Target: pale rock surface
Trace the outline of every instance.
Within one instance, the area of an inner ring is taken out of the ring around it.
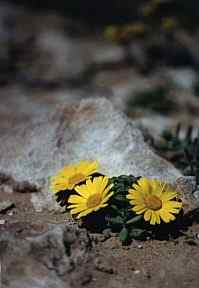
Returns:
[[[81,40],[70,38],[63,34],[57,31],[52,31],[46,29],[46,31],[43,31],[36,37],[35,46],[33,50],[33,53],[35,57],[34,61],[29,69],[29,74],[27,74],[27,68],[25,72],[30,79],[35,80],[39,79],[41,81],[57,81],[65,79],[70,79],[77,76],[85,70],[90,63],[90,56],[87,51],[85,47],[82,45]]]
[[[43,208],[56,209],[57,205],[52,198],[52,194],[49,190],[49,177],[55,174],[61,168],[65,165],[84,159],[96,159],[100,161],[101,167],[101,172],[111,176],[125,174],[142,175],[164,179],[168,181],[173,181],[182,174],[170,164],[156,155],[144,141],[141,132],[136,127],[132,121],[114,108],[110,101],[104,98],[88,98],[73,106],[61,103],[53,112],[46,112],[46,111],[26,122],[13,123],[13,126],[2,137],[0,144],[1,157],[0,162],[0,171],[10,175],[17,181],[27,181],[33,184],[37,184],[42,193],[32,193],[32,201],[36,210],[42,210]]]
[[[182,69],[169,69],[166,71],[165,72],[165,76],[169,82],[177,88],[179,89],[186,90],[190,90],[192,91],[197,81],[197,75],[194,71],[193,69],[184,69],[180,68]]]

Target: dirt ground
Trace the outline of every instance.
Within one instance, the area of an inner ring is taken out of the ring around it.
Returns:
[[[111,288],[118,288],[122,287],[131,288],[157,288],[161,287],[190,288],[199,288],[199,241],[196,236],[199,230],[199,224],[193,224],[186,232],[185,234],[176,239],[172,239],[168,241],[162,240],[133,241],[129,246],[123,246],[115,236],[106,238],[101,235],[93,234],[90,235],[93,245],[91,252],[93,255],[93,261],[84,265],[88,265],[86,270],[90,276],[81,282],[81,287],[94,288],[106,287]],[[22,193],[13,193],[12,196],[7,193],[0,193],[0,201],[10,198],[15,203],[15,207],[0,214],[0,220],[5,219],[5,224],[0,224],[0,230],[2,234],[5,230],[14,230],[17,236],[21,238],[37,235],[46,231],[49,223],[62,223],[66,221],[66,214],[45,212],[39,213],[34,212],[30,202],[30,194]]]
[[[96,249],[101,261],[100,268],[94,273],[95,277],[92,282],[88,287],[125,287],[133,288],[150,287],[180,287],[198,287],[199,283],[199,279],[198,275],[199,269],[198,259],[199,255],[199,251],[197,246],[192,246],[186,243],[183,238],[181,238],[175,241],[159,241],[155,240],[138,243],[134,243],[129,247],[122,247],[115,238],[108,240],[102,244],[97,245]]]

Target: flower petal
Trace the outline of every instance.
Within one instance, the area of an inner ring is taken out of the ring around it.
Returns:
[[[80,195],[82,195],[80,196],[86,199],[88,198],[90,194],[90,189],[89,191],[86,184],[82,184],[84,185],[78,186],[75,187],[75,191]]]
[[[156,223],[159,224],[161,223],[160,214],[159,216],[159,211],[157,211],[156,214]]]
[[[107,204],[102,204],[98,206],[94,209],[95,212],[101,209],[102,208],[103,208],[107,206],[109,205]]]
[[[133,210],[136,212],[142,210],[146,208],[144,204],[140,204],[142,205],[138,205],[134,206]]]
[[[103,203],[107,202],[114,193],[115,192],[111,192],[102,200],[102,204]]]
[[[148,193],[150,188],[150,182],[148,178],[144,177],[142,177],[142,178],[138,180],[138,186],[142,188],[140,189],[138,190],[144,194]]]
[[[79,214],[77,213],[81,212],[85,210],[84,207],[80,206],[76,207],[78,208],[72,208],[70,211],[71,214]]]
[[[178,194],[177,191],[169,191],[162,193],[161,197],[162,201],[168,201],[177,197]]]
[[[141,214],[147,210],[147,208],[145,208],[145,207],[139,210],[135,211],[135,209],[136,205],[135,207],[131,209],[135,212],[137,213],[135,214],[139,214],[137,215]]]
[[[75,203],[73,204],[77,203],[75,204],[85,203],[85,199],[83,197],[76,195],[71,195],[70,197],[69,195],[68,202],[71,203]]]
[[[155,225],[157,220],[156,217],[156,212],[154,211],[152,211],[151,216],[150,224],[153,225]]]
[[[110,185],[106,187],[106,188],[102,193],[102,197],[106,197],[106,196],[112,188],[112,187],[115,185],[111,184]],[[113,191],[112,190],[112,192],[113,192]]]
[[[151,219],[152,211],[150,210],[146,210],[145,214],[144,212],[144,217],[145,221],[149,221]]]
[[[168,211],[161,209],[159,212],[159,214],[162,219],[165,223],[169,223],[171,221],[175,220],[175,216],[168,212]]]
[[[171,208],[175,208],[179,209],[182,208],[182,202],[172,201],[167,201],[169,202],[165,202],[164,201],[163,206],[168,209]]]
[[[91,213],[92,211],[93,213],[93,208],[89,208],[91,209],[87,209],[83,211],[78,215],[77,214],[77,219],[81,219],[80,218],[85,216]]]

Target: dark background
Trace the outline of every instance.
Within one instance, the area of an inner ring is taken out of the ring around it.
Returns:
[[[80,1],[76,0],[62,1],[56,1],[52,0],[46,1],[34,0],[36,1],[10,0],[9,2],[26,6],[37,11],[42,10],[53,10],[58,12],[64,15],[74,17],[82,20],[86,22],[98,25],[110,23],[122,23],[140,18],[139,11],[139,6],[144,3],[150,2],[152,1],[137,1],[127,0],[123,1],[119,0],[106,0],[96,1],[92,0]],[[182,17],[185,22],[194,21],[198,24],[199,9],[198,0],[178,0],[164,1],[164,0],[159,4],[161,11],[158,12],[162,15],[177,15],[180,17]]]

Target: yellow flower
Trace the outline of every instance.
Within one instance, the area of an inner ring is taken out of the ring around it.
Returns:
[[[147,28],[145,24],[141,22],[133,22],[135,23],[127,24],[128,25],[114,26],[112,25],[107,27],[104,32],[104,36],[105,38],[114,42],[121,42],[130,40],[133,36],[143,36],[145,33]]]
[[[99,168],[99,164],[98,161],[80,161],[79,163],[71,165],[66,166],[58,172],[58,174],[52,177],[51,178],[51,190],[56,193],[60,191],[69,190],[73,190],[76,185],[89,178],[89,176],[97,172]]]
[[[142,9],[142,13],[144,17],[150,16],[153,15],[153,14],[156,10],[156,5],[152,5],[152,3],[148,3],[150,4],[146,4]]]
[[[113,186],[112,184],[108,185],[108,177],[104,176],[94,177],[93,182],[90,178],[85,182],[87,183],[80,186],[76,186],[75,191],[80,195],[71,195],[68,200],[68,203],[72,204],[67,208],[71,209],[70,213],[73,214],[78,214],[77,219],[78,219],[100,209],[107,206],[107,202],[109,199],[113,194],[114,193],[110,191]]]
[[[155,223],[160,224],[161,220],[166,223],[171,222],[169,221],[175,220],[175,216],[172,214],[178,214],[182,207],[182,203],[174,200],[178,195],[177,191],[176,191],[168,184],[155,179],[150,179],[143,177],[137,183],[133,185],[133,189],[129,189],[129,193],[127,197],[130,201],[133,206],[132,210],[137,214],[144,214],[145,221],[150,221],[150,224],[154,225]]]
[[[162,1],[160,0],[153,0],[148,3],[143,6],[142,11],[143,16],[152,16],[156,11],[159,7]]]
[[[162,28],[167,31],[174,29],[177,25],[177,23],[175,19],[170,17],[166,17],[162,19]]]
[[[118,41],[118,28],[115,26],[111,25],[107,27],[106,26],[104,33],[104,37],[109,40],[114,41]]]
[[[146,31],[146,25],[144,23],[140,22],[134,22],[136,23],[129,24],[125,26],[124,25],[123,32],[124,36],[128,36],[132,35],[139,36],[143,35]]]

